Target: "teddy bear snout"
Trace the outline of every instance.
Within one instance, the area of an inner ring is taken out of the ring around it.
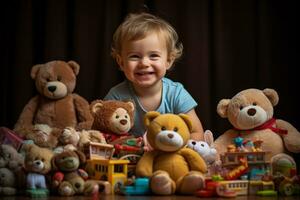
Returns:
[[[248,108],[247,114],[251,116],[254,116],[256,113],[256,109],[254,108],[250,108],[249,110]]]
[[[48,86],[48,90],[51,92],[54,92],[56,90],[56,86]]]
[[[120,123],[123,125],[126,125],[127,124],[127,120],[123,119],[121,121],[120,119]]]

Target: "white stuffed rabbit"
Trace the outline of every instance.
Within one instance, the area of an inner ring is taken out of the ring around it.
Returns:
[[[214,163],[216,159],[217,152],[215,148],[211,147],[214,141],[214,138],[212,133],[210,130],[206,130],[204,133],[204,141],[198,141],[190,139],[187,144],[187,147],[192,149],[199,153],[206,162],[206,163],[210,165]]]

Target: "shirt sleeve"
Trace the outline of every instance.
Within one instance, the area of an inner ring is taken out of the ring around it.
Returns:
[[[174,111],[179,114],[180,113],[186,113],[194,108],[198,105],[197,103],[187,90],[184,88],[182,84],[179,84],[177,89],[176,91],[175,106],[176,104]]]

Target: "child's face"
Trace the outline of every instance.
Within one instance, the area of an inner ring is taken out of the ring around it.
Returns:
[[[133,41],[127,41],[123,42],[122,46],[123,46],[122,50],[121,55],[117,56],[117,61],[121,69],[124,73],[127,79],[132,82],[135,87],[143,88],[152,86],[160,82],[161,78],[165,76],[167,70],[172,66],[173,60],[168,58],[168,54],[166,46],[166,42],[164,38],[155,33],[151,33],[145,37],[145,38]]]

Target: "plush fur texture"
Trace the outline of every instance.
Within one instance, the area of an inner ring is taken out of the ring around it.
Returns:
[[[205,162],[199,154],[191,149],[185,147],[190,136],[190,133],[192,129],[192,123],[188,115],[182,114],[177,115],[173,114],[161,114],[152,110],[145,115],[145,125],[147,128],[147,139],[154,151],[146,152],[140,159],[136,167],[136,176],[149,177],[151,190],[156,194],[163,195],[169,195],[176,192],[182,194],[193,194],[195,191],[204,187],[204,177],[203,173],[207,173],[207,167]]]
[[[47,148],[43,148],[38,146],[34,144],[25,144],[24,148],[25,152],[25,170],[27,175],[26,180],[28,190],[29,189],[34,189],[38,188],[47,189],[47,185],[46,176],[51,170],[52,168],[51,164],[51,160],[53,156],[53,152]]]
[[[14,172],[7,168],[0,168],[0,196],[4,196],[15,195],[17,193],[16,182],[16,178]]]
[[[114,100],[109,100],[105,101],[99,100],[94,100],[90,106],[91,112],[94,118],[94,121],[91,129],[98,130],[106,135],[105,136],[110,134],[118,136],[119,135],[126,134],[131,129],[134,124],[134,108],[135,110],[134,104],[130,101],[126,102]],[[107,141],[108,143],[111,141]]]
[[[84,164],[86,160],[85,155],[81,152],[76,150],[74,151],[65,151],[59,154],[55,155],[52,161],[53,170],[56,171],[52,179],[52,187],[57,190],[58,194],[62,196],[72,196],[76,194],[92,195],[98,192],[98,186],[95,181],[86,181],[88,174],[83,170],[79,168]]]
[[[228,145],[233,144],[233,139],[240,136],[245,140],[249,140],[253,141],[258,140],[262,140],[263,142],[261,147],[263,151],[270,151],[269,158],[277,154],[287,151],[298,153],[300,152],[300,135],[297,129],[295,128],[289,123],[283,120],[277,119],[272,126],[276,129],[275,131],[270,128],[262,129],[258,128],[267,122],[272,119],[274,111],[273,107],[277,105],[279,98],[277,92],[273,89],[266,89],[262,90],[256,89],[247,89],[240,92],[230,99],[222,99],[217,106],[217,113],[223,118],[227,118],[232,125],[233,129],[228,130],[216,139],[213,145],[217,150],[218,154],[222,154],[227,151]]]
[[[0,145],[0,196],[3,195],[14,195],[18,193],[18,189],[24,188],[23,187],[25,183],[25,174],[23,170],[24,164],[24,157],[19,153],[17,151],[13,146],[5,144],[1,144],[3,145]]]
[[[79,150],[83,151],[84,145],[90,142],[106,143],[106,142],[105,138],[101,132],[96,130],[86,130],[76,131],[74,128],[70,127],[66,127],[61,135],[60,134],[59,140],[60,146],[58,146],[55,150],[56,152],[60,152],[68,150]]]
[[[52,61],[47,63],[33,66],[31,70],[31,77],[35,82],[36,88],[39,94],[34,97],[27,103],[19,117],[14,129],[19,135],[24,136],[28,139],[32,139],[36,144],[42,147],[48,147],[52,148],[56,146],[57,142],[57,138],[65,127],[69,126],[78,129],[90,129],[92,124],[93,119],[89,111],[89,104],[85,99],[77,94],[73,93],[76,85],[76,76],[78,75],[80,67],[76,62],[72,61],[67,62],[61,61]],[[48,125],[51,129],[51,133],[45,132],[45,127],[41,131],[38,127],[44,127],[38,125]]]

